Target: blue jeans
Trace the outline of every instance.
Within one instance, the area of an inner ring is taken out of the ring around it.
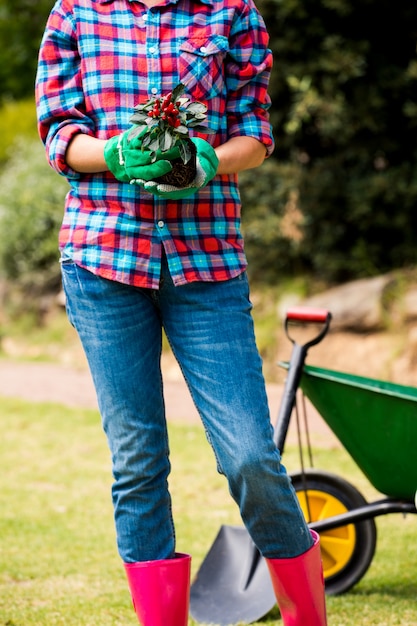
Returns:
[[[63,261],[62,270],[69,319],[79,334],[93,377],[103,424],[111,452],[114,481],[112,492],[119,554],[125,563],[168,558],[175,553],[175,532],[167,481],[170,470],[169,451],[160,363],[163,327],[182,371],[203,423],[220,471],[227,478],[231,495],[238,504],[243,522],[261,553],[268,558],[284,558],[298,556],[313,544],[288,475],[280,462],[280,454],[274,444],[260,357],[256,347],[246,274],[225,282],[207,283],[197,282],[178,287],[173,286],[167,267],[163,263],[160,290],[136,288],[98,277],[68,261]]]

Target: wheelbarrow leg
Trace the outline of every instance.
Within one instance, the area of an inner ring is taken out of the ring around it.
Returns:
[[[187,626],[188,618],[190,583],[190,571],[191,559],[189,555],[177,553],[173,559],[141,562],[124,564],[136,615],[141,626]]]
[[[326,615],[324,583],[319,541],[319,535],[311,529],[314,544],[308,551],[298,557],[286,559],[266,559],[284,626],[326,626],[327,622]]]

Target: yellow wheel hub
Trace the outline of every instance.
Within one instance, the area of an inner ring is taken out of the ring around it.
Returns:
[[[326,531],[320,532],[320,542],[324,579],[334,576],[344,568],[351,558],[355,548],[356,540],[356,532],[354,524],[347,525]],[[323,491],[317,490],[309,490],[307,491],[297,491],[298,498],[305,517],[308,522],[312,522],[322,520],[335,515],[346,513],[348,509],[335,497]],[[308,497],[308,506],[307,503],[306,493]]]

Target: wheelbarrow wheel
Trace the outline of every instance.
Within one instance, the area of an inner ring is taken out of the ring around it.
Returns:
[[[331,595],[344,593],[352,587],[364,576],[372,561],[375,551],[377,534],[374,518],[366,520],[329,530],[320,533],[321,547],[326,594]],[[303,473],[291,474],[292,481],[306,519],[309,523],[327,518],[366,505],[366,500],[356,488],[347,481],[340,477],[326,472],[313,470],[307,470]]]

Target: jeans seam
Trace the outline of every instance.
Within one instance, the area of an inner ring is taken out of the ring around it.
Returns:
[[[212,449],[217,465],[217,469],[220,474],[225,475],[220,461],[217,455],[210,436],[209,430],[207,427],[206,421],[199,408],[192,388],[189,383],[181,363],[177,356],[176,352],[173,346],[167,333],[166,332],[167,339],[177,362],[179,366],[185,382],[190,394],[194,404],[197,410],[204,427],[206,437]]]

